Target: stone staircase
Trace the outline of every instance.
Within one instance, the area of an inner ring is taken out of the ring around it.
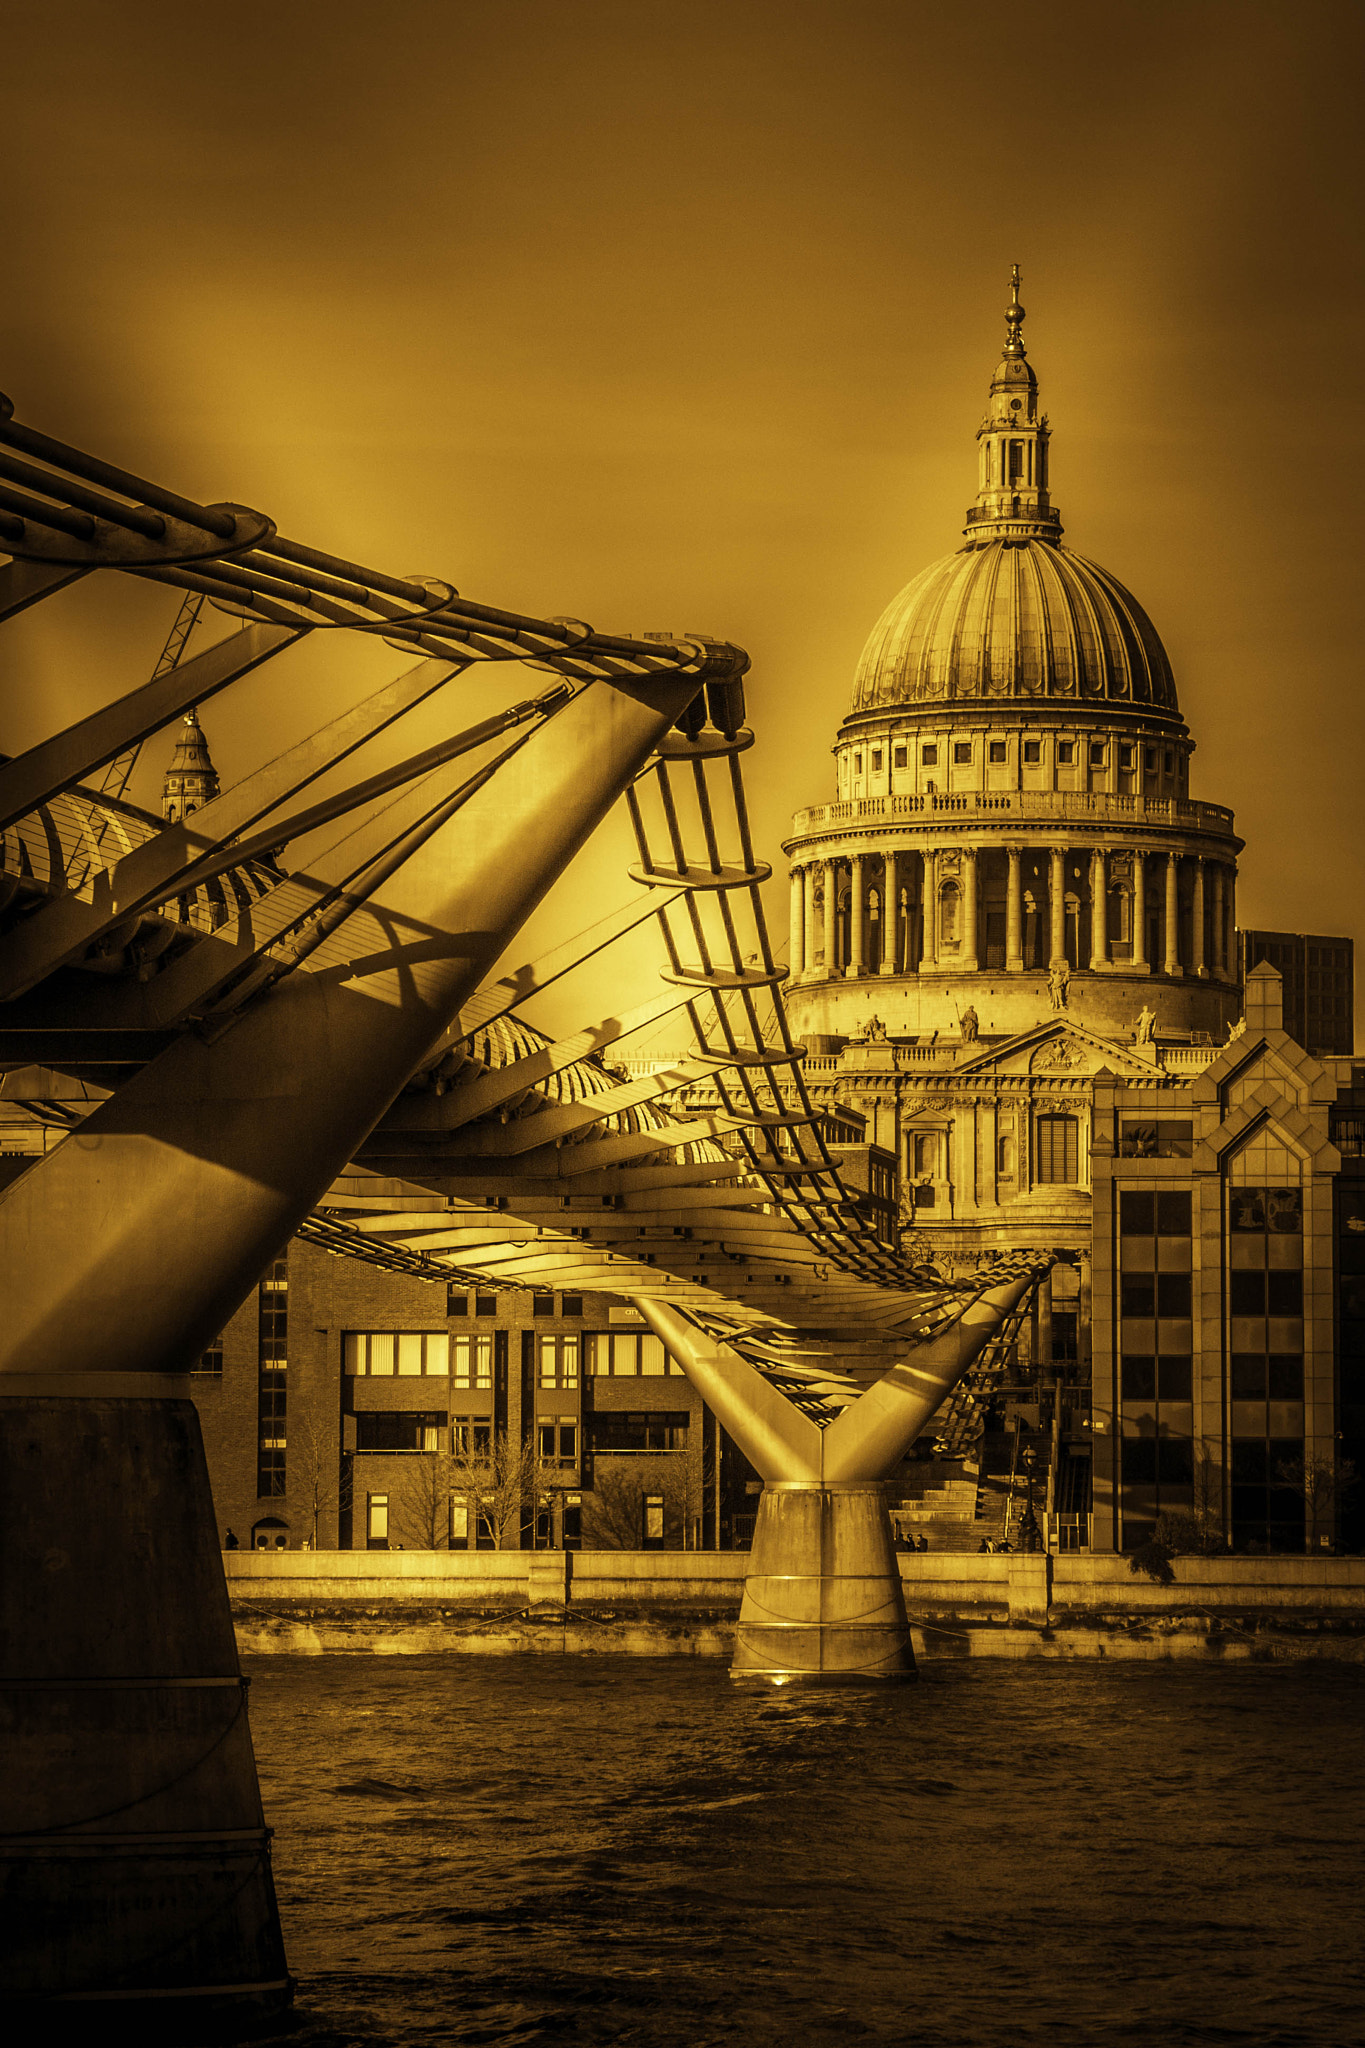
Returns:
[[[899,1537],[927,1536],[930,1552],[963,1554],[978,1551],[983,1535],[995,1533],[978,1520],[978,1474],[973,1463],[936,1458],[911,1465],[890,1490],[890,1511],[893,1528]]]

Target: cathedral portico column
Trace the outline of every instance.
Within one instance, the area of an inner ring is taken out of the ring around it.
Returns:
[[[794,982],[803,974],[805,964],[805,871],[794,864],[790,870],[789,981]]]
[[[1053,846],[1050,850],[1049,897],[1050,931],[1050,948],[1049,967],[1056,967],[1066,963],[1065,902],[1065,848]]]
[[[978,924],[978,864],[977,849],[967,846],[962,852],[960,883],[962,894],[962,949],[958,966],[964,971],[975,972],[978,966],[977,934]]]
[[[1205,953],[1205,862],[1203,856],[1194,856],[1194,881],[1192,901],[1192,970],[1198,978],[1207,978],[1208,974]]]
[[[828,859],[824,864],[824,970],[826,978],[833,979],[838,975],[839,969],[837,958],[837,862]]]
[[[1138,849],[1132,856],[1133,885],[1132,896],[1132,933],[1131,958],[1133,966],[1138,969],[1146,969],[1148,965],[1146,947],[1146,904],[1145,855]]]
[[[1225,900],[1225,868],[1220,861],[1212,866],[1213,896],[1213,915],[1212,924],[1213,952],[1212,967],[1215,978],[1227,979]]]
[[[1225,960],[1229,978],[1235,978],[1236,924],[1236,897],[1237,869],[1235,863],[1229,863],[1227,871],[1227,884],[1225,908]]]
[[[848,969],[851,977],[861,976],[864,969],[864,856],[855,853],[850,860],[851,879],[849,917],[849,952]]]
[[[922,903],[922,967],[931,968],[937,965],[938,955],[938,870],[936,849],[929,849],[923,852]]]
[[[1164,970],[1168,976],[1179,976],[1181,972],[1179,949],[1178,920],[1179,891],[1178,886],[1178,854],[1168,851],[1165,884],[1164,944]]]
[[[895,975],[898,969],[899,919],[899,888],[897,854],[894,849],[884,852],[883,901],[882,905],[880,974]]]
[[[1006,972],[1021,973],[1024,965],[1023,948],[1021,850],[1017,847],[1006,848],[1008,867],[1006,905]]]
[[[1091,853],[1090,871],[1091,925],[1090,963],[1091,971],[1102,970],[1108,962],[1107,936],[1106,857],[1104,849],[1094,848]]]

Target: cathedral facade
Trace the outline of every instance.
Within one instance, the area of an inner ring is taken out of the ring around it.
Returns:
[[[816,1099],[863,1115],[867,1140],[897,1160],[901,1239],[957,1275],[1012,1247],[1054,1247],[1064,1255],[1043,1285],[971,1429],[947,1428],[928,1490],[910,1484],[902,1520],[934,1530],[943,1498],[976,1492],[975,1528],[990,1489],[1016,1497],[1022,1465],[1035,1474],[1051,1547],[1133,1548],[1167,1515],[1183,1515],[1216,1548],[1318,1548],[1330,1517],[1306,1511],[1304,1492],[1335,1466],[1334,1432],[1357,1415],[1354,1324],[1334,1325],[1333,1184],[1361,1155],[1352,1107],[1363,1073],[1345,1057],[1321,1064],[1283,1031],[1280,974],[1263,965],[1241,980],[1236,913],[1237,838],[1231,809],[1190,795],[1191,738],[1166,652],[1142,604],[1109,572],[1065,546],[1050,492],[1050,429],[1024,345],[1016,268],[1001,355],[977,437],[978,487],[959,549],[923,570],[892,600],[865,645],[836,743],[833,799],[796,811],[788,842],[791,896],[788,1004]],[[934,1539],[971,1548],[973,1520]]]

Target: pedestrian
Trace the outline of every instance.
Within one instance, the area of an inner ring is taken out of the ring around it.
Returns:
[[[238,1538],[232,1529],[228,1528],[225,1534],[223,1548],[228,1551],[235,1551],[240,1547]]]

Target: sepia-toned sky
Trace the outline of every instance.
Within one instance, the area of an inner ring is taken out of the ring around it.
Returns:
[[[756,835],[773,861],[792,808],[830,795],[829,747],[863,639],[888,598],[922,565],[955,547],[976,476],[973,437],[1001,337],[1008,264],[1023,265],[1027,342],[1054,428],[1053,483],[1070,542],[1138,594],[1166,642],[1197,749],[1191,792],[1234,807],[1242,836],[1241,922],[1365,936],[1362,552],[1362,9],[1338,4],[951,5],[673,0],[238,4],[71,0],[59,9],[0,4],[6,185],[0,379],[22,419],[193,495],[259,505],[293,538],[396,571],[442,574],[479,600],[588,619],[604,631],[702,630],[750,649]],[[96,578],[4,629],[0,750],[15,751],[149,673],[175,608],[169,592]],[[289,672],[205,713],[225,778],[395,661],[316,635]],[[606,833],[540,916],[560,932],[625,896],[622,842]],[[164,744],[133,794],[155,802]]]

